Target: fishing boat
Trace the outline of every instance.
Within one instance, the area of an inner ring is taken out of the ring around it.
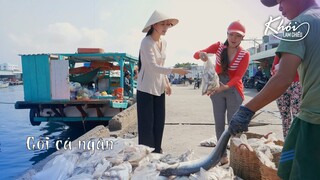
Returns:
[[[100,122],[105,121],[109,121],[114,116],[134,103],[135,103],[136,81],[131,77],[130,81],[133,85],[131,91],[132,93],[124,95],[124,76],[125,72],[129,72],[134,75],[134,69],[137,64],[138,59],[126,53],[106,53],[97,48],[89,49],[81,49],[76,53],[65,53],[55,54],[51,53],[45,54],[31,54],[21,55],[23,75],[24,97],[24,101],[18,101],[14,104],[16,109],[30,109],[29,118],[32,125],[37,127],[41,122],[54,121],[62,121],[68,124],[73,122],[96,121]]]
[[[0,81],[0,88],[5,88],[9,86],[9,83],[4,81]]]

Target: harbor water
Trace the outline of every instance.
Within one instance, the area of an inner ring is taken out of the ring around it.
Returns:
[[[70,127],[62,123],[54,123],[50,122],[46,123],[42,122],[40,126],[31,126],[29,119],[29,109],[15,109],[13,104],[17,101],[24,101],[23,92],[23,85],[17,86],[10,86],[7,88],[0,88],[0,180],[15,179],[22,175],[23,173],[33,165],[45,158],[49,155],[56,151],[55,142],[58,140],[65,141],[69,140],[71,141],[82,135],[85,131],[84,128],[78,127]]]

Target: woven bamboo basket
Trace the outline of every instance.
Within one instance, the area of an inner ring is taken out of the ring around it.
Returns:
[[[246,180],[257,180],[261,179],[266,180],[275,180],[279,179],[277,175],[277,171],[262,164],[254,151],[250,151],[246,144],[241,144],[237,147],[231,139],[230,146],[230,165],[233,169],[234,170],[234,174]],[[244,133],[246,134],[248,139],[253,138],[260,138],[265,137],[267,138],[269,134],[268,134],[264,136],[259,134],[251,133]],[[274,162],[278,162],[280,157],[280,153],[276,153],[278,154],[273,154],[274,158],[273,160]],[[278,141],[274,143],[278,145],[283,145],[283,141]],[[276,163],[276,167],[278,167],[278,163]]]
[[[263,180],[280,180],[280,178],[277,174],[277,170],[271,168],[260,162],[260,166],[261,178]],[[274,153],[273,156],[273,160],[272,160],[275,164],[277,169],[279,165],[279,162],[281,154],[280,152],[278,153]],[[281,146],[283,146],[283,142],[279,140],[274,143]]]
[[[261,179],[264,180],[280,180],[280,178],[277,174],[277,170],[271,168],[261,163],[260,162],[260,167]]]

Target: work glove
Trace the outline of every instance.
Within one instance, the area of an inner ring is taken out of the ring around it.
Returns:
[[[248,126],[250,122],[250,121],[255,113],[256,112],[251,111],[251,110],[244,106],[240,106],[237,112],[232,116],[231,121],[229,125],[228,130],[230,133],[230,134],[234,136],[235,135],[244,131],[248,131]]]

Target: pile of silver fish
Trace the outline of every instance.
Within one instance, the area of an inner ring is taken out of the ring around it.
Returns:
[[[249,138],[244,134],[242,134],[239,138],[235,137],[231,139],[237,148],[240,144],[245,144],[248,149],[249,150],[255,152],[258,158],[262,163],[271,168],[276,170],[277,169],[274,161],[274,154],[278,154],[281,153],[283,147],[274,143],[279,140],[276,137],[275,133],[271,133],[266,139],[265,137],[259,138]]]
[[[207,94],[208,94],[214,90],[216,88],[220,86],[219,81],[219,77],[215,70],[215,66],[212,61],[208,58],[209,59],[205,62],[204,63],[204,69],[202,77],[202,84],[203,82],[202,91],[202,95]]]
[[[112,142],[112,147],[108,143],[103,144],[110,146],[93,150],[74,148],[65,151],[49,161],[43,166],[42,170],[33,174],[30,178],[34,180],[51,179],[86,180],[97,179],[120,180],[127,180],[168,179],[190,179],[195,180],[201,179],[206,180],[210,179],[214,180],[229,179],[234,179],[234,176],[232,168],[226,167],[214,167],[207,170],[200,168],[197,172],[190,174],[187,173],[183,176],[161,176],[160,172],[169,168],[190,162],[194,159],[193,155],[193,151],[189,150],[185,153],[177,157],[169,154],[163,154],[151,153],[153,149],[143,145],[137,145],[132,139],[112,138],[104,138],[103,141],[108,142]],[[92,139],[89,141],[99,141],[96,139]]]

